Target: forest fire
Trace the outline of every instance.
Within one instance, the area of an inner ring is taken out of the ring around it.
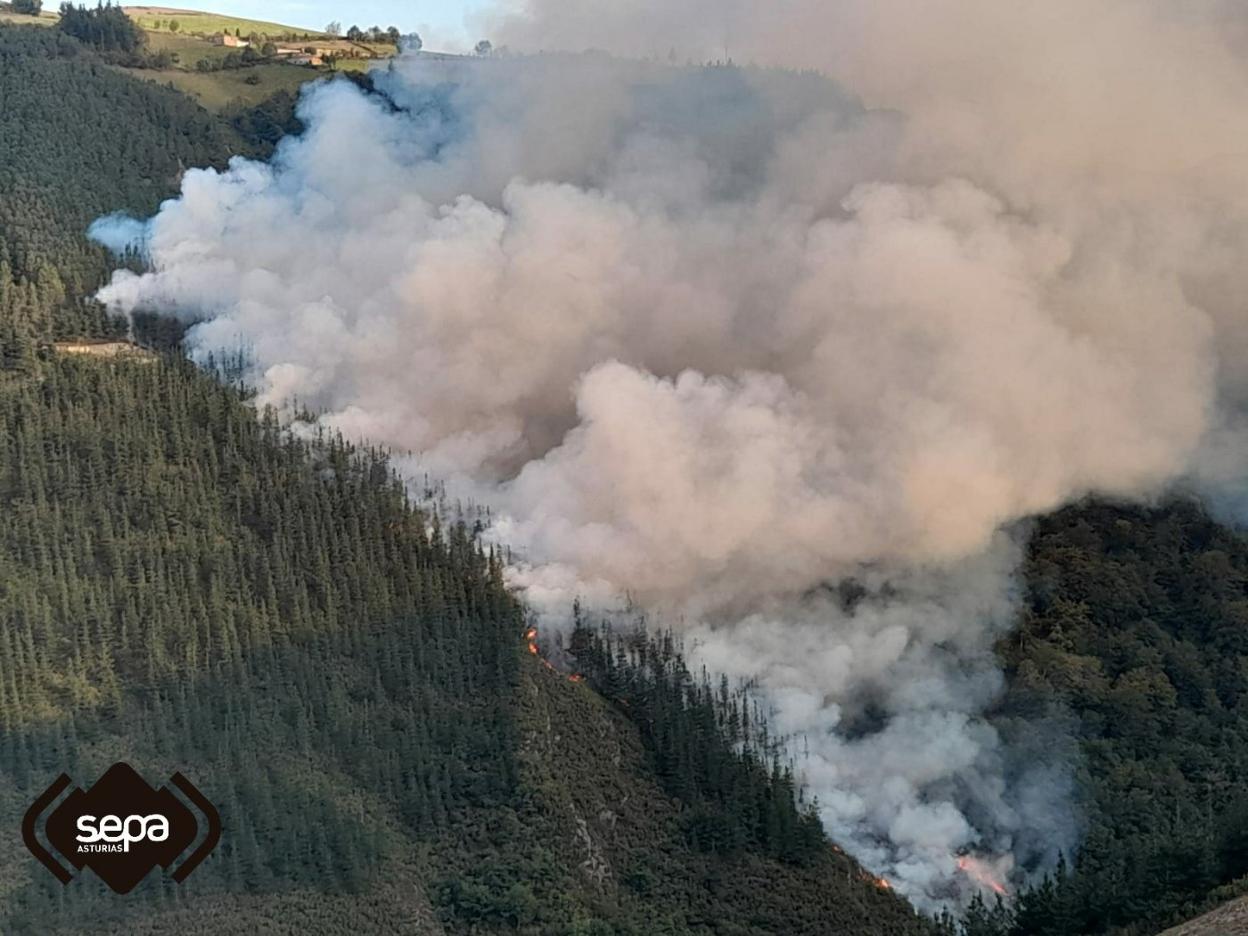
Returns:
[[[995,878],[989,865],[985,862],[968,855],[964,855],[957,858],[957,867],[975,882],[1001,896],[1007,896],[1009,892],[1003,883]]]
[[[858,869],[858,877],[863,881],[871,884],[881,891],[889,891],[893,890],[893,886],[890,881],[883,877],[877,877],[861,866]],[[837,845],[832,845],[833,850],[841,854],[845,854]]]
[[[537,657],[546,668],[555,671],[557,668],[549,660],[542,656],[537,642],[538,630],[536,627],[530,627],[525,631],[525,636],[527,643],[527,649],[530,655]]]

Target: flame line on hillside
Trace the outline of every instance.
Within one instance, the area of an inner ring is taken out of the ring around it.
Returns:
[[[998,880],[988,868],[986,863],[981,860],[969,855],[962,855],[957,858],[957,868],[976,883],[1000,896],[1009,896],[1009,890],[1002,882]]]

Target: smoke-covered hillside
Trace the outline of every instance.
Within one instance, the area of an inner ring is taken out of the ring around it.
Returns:
[[[91,54],[44,31],[0,27],[0,139],[4,145],[0,198],[15,209],[0,216],[0,757],[0,817],[14,831],[33,799],[63,770],[85,786],[116,760],[126,760],[156,783],[182,770],[213,800],[224,819],[223,843],[181,887],[158,871],[122,900],[87,874],[65,887],[18,849],[5,854],[0,929],[7,933],[691,933],[926,933],[931,925],[825,841],[812,819],[801,855],[789,838],[756,848],[754,830],[721,809],[699,814],[743,829],[737,848],[701,847],[691,833],[688,810],[657,778],[634,727],[587,687],[554,675],[526,652],[524,610],[503,583],[501,559],[472,532],[476,518],[415,508],[380,453],[333,439],[293,439],[245,393],[171,355],[63,356],[52,339],[103,337],[124,329],[87,300],[105,278],[104,255],[85,240],[86,221],[104,205],[139,210],[174,190],[176,171],[135,182],[124,174],[124,152],[143,153],[138,170],[176,166],[178,158],[218,165],[245,140],[182,97],[103,68]],[[802,822],[792,785],[773,782],[769,763],[748,762],[719,746],[719,767],[787,829]],[[178,332],[151,321],[138,325],[141,336],[166,345]],[[685,756],[701,762],[712,736],[685,740]],[[38,133],[18,132],[37,114]],[[42,205],[35,225],[25,206]]]
[[[1248,540],[1229,526],[1242,497],[1239,134],[1242,18],[1231,4],[1203,0],[1180,11],[1149,1],[1011,9],[983,2],[794,4],[762,19],[746,4],[572,4],[534,0],[496,24],[510,48],[564,51],[445,62],[403,57],[370,80],[319,84],[300,101],[301,133],[269,156],[278,105],[218,119],[175,92],[131,80],[57,32],[0,26],[0,746],[0,807],[14,826],[31,797],[62,769],[85,781],[119,758],[158,778],[183,769],[219,802],[228,831],[217,854],[182,888],[154,875],[123,905],[87,879],[64,889],[17,852],[5,860],[5,931],[812,934],[955,932],[965,936],[1150,933],[1246,886],[1248,811],[1238,781],[1248,754]],[[68,360],[50,342],[127,331],[170,356]]]
[[[1241,17],[1214,0],[1177,11],[1161,2],[1059,3],[1021,10],[976,0],[932,4],[795,2],[778,11],[694,2],[585,4],[535,0],[500,18],[499,33],[516,54],[446,65],[409,54],[375,77],[376,93],[339,83],[310,90],[299,111],[308,132],[283,144],[273,162],[188,174],[181,194],[139,230],[151,270],[119,273],[99,297],[121,314],[160,308],[195,323],[187,342],[198,357],[243,351],[263,402],[317,411],[320,425],[412,455],[401,467],[417,489],[429,472],[492,511],[487,537],[514,550],[508,574],[551,630],[568,627],[575,599],[608,614],[631,602],[688,635],[709,669],[758,684],[781,732],[796,737],[827,829],[910,899],[929,910],[968,900],[987,880],[1027,887],[1073,852],[1082,831],[1062,743],[1011,749],[985,714],[1003,686],[993,647],[1018,621],[1017,575],[1029,518],[1093,494],[1147,500],[1186,484],[1227,505],[1242,483],[1241,245],[1247,216],[1236,152],[1243,135]],[[105,218],[94,234],[115,245],[134,224]],[[727,43],[740,66],[691,67]],[[858,590],[848,602],[836,586],[852,578]]]

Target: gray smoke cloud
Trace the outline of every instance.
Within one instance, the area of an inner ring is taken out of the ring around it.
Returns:
[[[101,244],[117,255],[130,251],[142,252],[145,248],[146,224],[123,213],[115,213],[97,219],[89,226],[87,234],[89,238]]]
[[[153,271],[118,273],[100,297],[121,312],[153,307],[198,321],[188,338],[196,355],[246,347],[262,403],[314,407],[326,426],[415,454],[399,463],[495,508],[495,536],[517,548],[512,578],[536,607],[558,620],[578,594],[605,608],[625,595],[683,630],[711,669],[756,680],[779,729],[800,739],[801,767],[831,835],[924,908],[964,898],[980,885],[957,866],[968,850],[1002,876],[1042,866],[1077,840],[1061,764],[1009,751],[982,715],[1002,684],[991,647],[1013,622],[1019,520],[1091,492],[1145,498],[1183,477],[1225,494],[1241,480],[1246,221],[1244,21],[1232,4],[1053,0],[1025,5],[973,0],[787,0],[778,4],[693,0],[536,1],[495,21],[496,44],[571,53],[447,63],[408,54],[376,78],[384,100],[341,82],[313,87],[300,103],[307,133],[284,143],[270,165],[236,160],[227,172],[193,171],[143,232]],[[760,67],[700,69],[670,64],[730,56]],[[862,600],[847,602],[829,586],[852,576],[865,588]]]

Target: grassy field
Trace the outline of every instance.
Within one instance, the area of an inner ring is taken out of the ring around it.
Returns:
[[[199,38],[188,35],[148,31],[148,49],[153,52],[167,51],[177,56],[179,68],[194,68],[196,62],[202,59],[217,61],[223,59],[230,51],[238,51],[222,46],[218,46]]]
[[[338,72],[362,72],[366,71],[375,64],[375,61],[363,59],[342,59],[337,62],[335,67]]]
[[[239,30],[245,35],[255,32],[273,38],[289,36],[317,40],[328,37],[316,30],[263,21],[164,7],[124,7],[126,13],[152,36],[172,36],[169,24],[171,20],[177,20],[180,34],[191,40],[197,34],[207,36],[227,30],[231,32]],[[0,20],[17,24],[55,25],[59,18],[55,10],[60,4],[46,1],[44,12],[38,17],[13,13],[10,4],[0,2]]]
[[[167,31],[170,20],[177,20],[180,33],[210,35],[228,30],[232,33],[238,30],[245,36],[254,32],[269,38],[279,38],[289,36],[312,39],[322,38],[323,34],[318,30],[210,13],[157,6],[125,6],[126,13],[146,30],[155,32]]]
[[[339,49],[345,54],[351,49],[370,51],[380,59],[394,55],[394,46],[347,42],[344,38],[332,39],[320,32],[276,23],[166,7],[128,6],[124,10],[148,33],[148,49],[153,52],[167,51],[176,56],[174,67],[166,70],[126,69],[137,78],[174,86],[193,97],[208,110],[219,111],[237,101],[249,106],[260,103],[282,90],[295,92],[304,84],[327,77],[331,72],[286,63],[270,62],[240,69],[199,72],[195,65],[202,59],[218,62],[237,49],[214,45],[207,37],[226,30],[242,32],[244,36],[257,33],[273,40],[299,46],[306,44]],[[55,25],[59,16],[47,10],[39,17],[14,14],[8,4],[0,2],[0,21],[26,24]],[[370,66],[370,59],[343,57],[336,64],[337,71],[364,71]],[[177,33],[170,30],[170,20],[178,21]]]
[[[204,73],[179,69],[161,70],[129,70],[135,77],[173,86],[195,98],[202,106],[213,111],[220,111],[231,103],[238,102],[251,106],[261,103],[280,90],[297,91],[304,83],[329,77],[328,72],[282,64],[263,64],[245,69]],[[259,83],[249,84],[246,80],[251,74],[259,78]]]
[[[370,51],[381,59],[395,53],[394,47],[350,43],[342,39],[331,39],[315,32],[302,33],[298,28],[280,24],[163,7],[126,7],[126,12],[147,31],[149,49],[153,52],[166,51],[176,55],[174,68],[159,71],[130,70],[136,77],[172,85],[193,97],[209,110],[218,111],[233,103],[256,105],[281,90],[295,92],[305,83],[326,77],[330,72],[287,63],[270,62],[241,69],[201,72],[195,68],[200,59],[218,62],[238,49],[215,45],[206,37],[225,30],[240,30],[244,36],[257,32],[282,44],[294,46],[312,45],[340,49],[346,55],[351,48]],[[362,71],[369,67],[370,59],[343,57],[335,65],[338,71]],[[169,29],[170,20],[176,20],[179,28],[176,33]],[[297,33],[298,39],[288,38]]]
[[[177,56],[176,67],[164,70],[128,69],[129,73],[141,79],[170,84],[193,97],[204,107],[215,112],[237,102],[250,106],[260,103],[281,90],[296,92],[303,84],[328,77],[333,73],[326,69],[318,69],[281,62],[269,62],[238,69],[203,72],[196,70],[196,63],[202,59],[218,61],[236,50],[214,45],[196,37],[179,34],[149,32],[149,48],[153,51],[169,51]],[[364,71],[370,66],[370,61],[362,59],[343,59],[336,63],[336,71]]]
[[[6,3],[0,3],[0,21],[17,24],[46,26],[55,25],[59,18],[55,13],[45,12],[36,17],[12,12],[11,6]]]

